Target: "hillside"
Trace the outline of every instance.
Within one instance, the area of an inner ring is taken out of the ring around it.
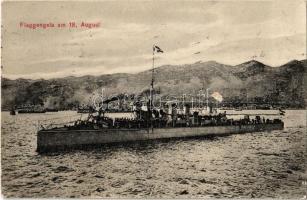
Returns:
[[[301,108],[305,107],[306,95],[304,88],[307,64],[306,60],[300,61],[295,60],[278,67],[271,67],[257,61],[253,60],[235,66],[231,66],[218,63],[214,61],[204,62],[198,62],[193,64],[181,65],[167,65],[159,67],[155,69],[155,87],[159,92],[161,96],[171,95],[179,97],[183,94],[197,95],[200,89],[209,87],[211,92],[220,92],[224,98],[225,102],[231,103],[235,102],[251,102],[275,104],[279,104],[286,107],[297,108]],[[96,76],[70,77],[45,80],[31,80],[23,79],[11,80],[4,78],[2,80],[2,107],[7,109],[14,105],[19,105],[28,103],[35,104],[42,104],[47,107],[52,107],[62,109],[70,109],[82,103],[86,103],[93,92],[103,87],[106,88],[105,94],[109,95],[128,94],[140,94],[148,91],[151,80],[151,71],[149,70],[135,74],[115,74]]]

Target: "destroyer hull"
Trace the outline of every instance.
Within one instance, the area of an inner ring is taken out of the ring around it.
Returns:
[[[217,126],[195,127],[158,128],[150,129],[112,129],[90,130],[42,130],[38,132],[37,139],[37,150],[39,153],[61,151],[71,149],[80,149],[108,144],[127,143],[138,141],[144,141],[161,139],[184,138],[215,136],[221,136],[233,134],[238,134],[255,132],[277,130],[282,130],[284,126],[283,123],[277,123],[273,124],[255,124],[245,125]]]

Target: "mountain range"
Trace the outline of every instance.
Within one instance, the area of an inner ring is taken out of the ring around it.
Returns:
[[[248,102],[255,102],[259,104],[275,104],[289,108],[305,108],[307,97],[306,86],[307,60],[293,60],[279,67],[271,67],[255,60],[253,60],[234,66],[227,65],[212,61],[204,62],[200,61],[192,64],[180,65],[165,65],[155,68],[154,75],[154,80],[156,92],[161,96],[165,96],[170,95],[179,97],[183,94],[197,95],[199,90],[209,88],[209,92],[219,92],[223,97],[224,101],[230,104]],[[34,80],[28,79],[21,79],[11,80],[6,78],[2,78],[2,109],[8,109],[15,105],[30,104],[41,104],[47,107],[51,107],[59,109],[70,109],[80,104],[87,103],[89,98],[93,93],[101,88],[105,88],[105,94],[109,96],[123,94],[133,95],[146,94],[150,86],[152,75],[152,71],[149,70],[134,74],[122,73],[91,76],[57,78],[45,80],[43,79]]]

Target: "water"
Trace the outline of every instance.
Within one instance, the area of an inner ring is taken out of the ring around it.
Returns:
[[[210,197],[218,198],[262,197],[302,198],[305,194],[306,187],[301,183],[307,180],[306,168],[304,164],[306,160],[306,111],[294,111],[287,111],[284,117],[286,128],[280,131],[253,133],[208,139],[175,140],[168,142],[152,142],[144,145],[136,144],[127,147],[123,146],[85,151],[77,151],[52,155],[40,155],[36,153],[36,131],[39,120],[51,119],[61,121],[63,117],[79,118],[75,112],[65,112],[41,114],[23,114],[11,116],[6,112],[2,112],[2,194],[6,197],[129,197],[167,198]]]

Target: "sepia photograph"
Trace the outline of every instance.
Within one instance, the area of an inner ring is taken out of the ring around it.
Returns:
[[[1,198],[51,198],[158,199],[307,199],[307,140],[306,121],[307,115],[306,0],[135,0],[67,1],[7,1],[1,1]]]

